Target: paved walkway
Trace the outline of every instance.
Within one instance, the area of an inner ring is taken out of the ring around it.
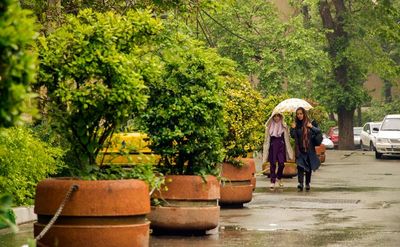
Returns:
[[[175,237],[171,236],[157,237],[152,237],[150,246],[272,246],[277,247],[286,246],[400,246],[400,158],[393,159],[375,160],[373,152],[349,151],[334,151],[327,152],[327,160],[313,176],[311,192],[296,192],[297,178],[285,179],[285,189],[271,192],[268,188],[269,184],[268,179],[264,176],[257,177],[257,186],[252,202],[247,204],[241,209],[222,209],[221,214],[221,226],[218,234],[205,237]],[[260,170],[260,162],[257,169]]]
[[[270,184],[265,176],[257,176],[257,188],[253,195],[253,200],[240,209],[221,209],[220,227],[213,234],[206,236],[151,236],[150,246],[196,247],[249,246],[253,247],[262,246],[286,247],[291,246],[384,246],[395,247],[400,246],[400,158],[388,158],[381,160],[375,160],[373,152],[351,151],[336,151],[328,151],[326,161],[312,177],[312,187],[311,192],[297,192],[296,187],[297,183],[296,178],[284,179],[285,187],[281,190],[270,191],[267,186]],[[15,236],[9,235],[0,235],[0,247],[20,247],[27,237],[32,237],[32,224],[22,226],[22,231]],[[261,170],[259,160],[256,167]]]

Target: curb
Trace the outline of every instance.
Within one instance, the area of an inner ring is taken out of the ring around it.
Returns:
[[[34,206],[29,206],[27,207],[18,207],[11,209],[13,210],[16,217],[16,223],[17,225],[27,223],[32,222],[37,220],[37,216],[34,212]]]

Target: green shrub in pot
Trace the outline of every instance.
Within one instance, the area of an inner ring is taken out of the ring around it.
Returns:
[[[47,88],[47,108],[49,121],[57,132],[70,143],[70,152],[68,166],[71,174],[83,178],[95,179],[98,168],[96,161],[97,156],[107,143],[107,139],[133,115],[145,108],[147,100],[148,91],[145,82],[150,80],[158,74],[160,70],[155,59],[151,54],[156,39],[162,29],[161,23],[147,12],[130,11],[123,16],[111,12],[101,13],[96,13],[89,9],[81,11],[77,16],[68,16],[66,23],[47,37],[40,37],[40,72],[38,84]]]

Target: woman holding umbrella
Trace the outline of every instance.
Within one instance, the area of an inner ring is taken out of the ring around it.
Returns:
[[[277,179],[280,187],[284,186],[281,181],[282,175],[283,175],[284,163],[287,159],[293,159],[293,151],[290,142],[289,132],[287,124],[284,122],[283,115],[279,113],[272,113],[271,117],[267,120],[265,127],[265,139],[263,147],[263,163],[269,161],[270,165],[270,180],[271,182],[270,189],[273,190]],[[278,163],[278,170],[276,174],[276,163]]]
[[[308,117],[306,110],[302,107],[298,107],[296,112],[295,122],[291,126],[290,133],[291,137],[295,139],[295,149],[296,161],[298,172],[298,181],[299,183],[297,187],[299,191],[303,191],[304,185],[304,173],[306,178],[305,184],[306,191],[310,191],[311,176],[312,172],[319,168],[320,164],[320,161],[316,153],[315,146],[312,141],[312,137],[320,133],[320,129],[316,126],[313,126],[317,123],[312,124]]]

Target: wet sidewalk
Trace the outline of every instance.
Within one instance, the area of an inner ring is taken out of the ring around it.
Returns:
[[[272,246],[276,247],[301,246],[399,246],[400,240],[400,158],[387,158],[380,160],[375,160],[373,152],[349,151],[335,151],[327,151],[327,159],[318,171],[313,174],[311,192],[296,192],[297,178],[284,179],[285,188],[270,191],[268,178],[262,175],[258,176],[256,189],[253,195],[253,200],[242,208],[221,209],[220,227],[212,234],[205,236],[150,236],[150,246],[198,247],[203,246],[211,247],[234,246]],[[20,247],[26,237],[33,237],[31,224],[22,227],[22,232],[14,236],[0,234],[0,247]],[[256,167],[261,170],[259,161]]]
[[[216,234],[203,237],[151,236],[151,246],[272,246],[376,246],[399,246],[400,240],[400,157],[381,160],[375,160],[373,152],[349,151],[336,151],[327,152],[327,160],[318,171],[313,174],[311,192],[297,192],[297,178],[284,179],[285,187],[270,192],[268,178],[261,175],[257,177],[257,187],[253,195],[253,200],[240,209],[221,209],[220,229]],[[259,161],[257,170],[261,170]]]

